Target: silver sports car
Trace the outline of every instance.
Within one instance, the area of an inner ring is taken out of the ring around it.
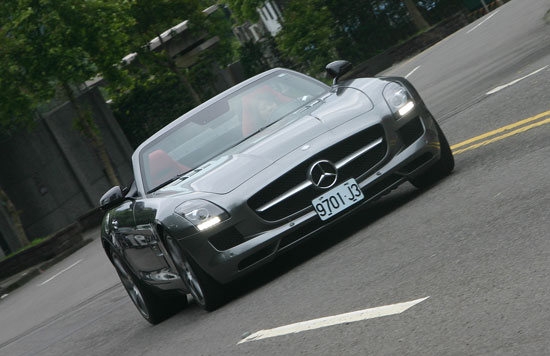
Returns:
[[[454,167],[454,160],[446,138],[414,88],[406,79],[397,77],[340,79],[352,67],[348,61],[336,61],[327,65],[327,71],[334,79],[333,86],[329,86],[308,76],[286,69],[272,69],[243,82],[211,99],[175,120],[140,145],[132,156],[135,181],[129,188],[113,187],[101,198],[100,205],[106,212],[102,227],[102,244],[130,297],[141,314],[151,323],[158,323],[185,305],[188,293],[207,311],[223,304],[226,285],[267,263],[280,253],[294,246],[407,181],[420,188],[428,187],[451,172]]]

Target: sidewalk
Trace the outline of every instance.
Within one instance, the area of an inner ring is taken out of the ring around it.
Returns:
[[[0,280],[0,300],[4,299],[9,293],[25,284],[35,277],[39,275],[47,269],[58,263],[73,253],[94,240],[100,237],[100,228],[99,226],[82,232],[83,238],[82,242],[64,251],[53,258],[38,264],[18,273]]]

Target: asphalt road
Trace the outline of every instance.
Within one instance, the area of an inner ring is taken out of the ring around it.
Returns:
[[[418,87],[456,151],[456,171],[441,183],[423,193],[406,184],[370,208],[307,243],[246,280],[231,302],[209,314],[192,305],[154,328],[144,321],[130,302],[96,240],[0,301],[0,355],[401,355],[550,355],[550,52],[550,25],[542,19],[550,7],[549,0],[513,0],[498,10],[472,24],[423,53],[389,70],[386,74],[406,76]],[[282,335],[238,343],[256,332],[323,317],[339,316],[334,325],[303,331],[312,324],[290,326]],[[343,314],[371,308],[357,321]]]

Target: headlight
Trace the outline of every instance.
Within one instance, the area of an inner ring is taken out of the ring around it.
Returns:
[[[404,116],[408,113],[413,110],[415,104],[406,88],[399,84],[395,82],[390,82],[384,89],[383,93],[384,97],[390,108],[394,113],[398,113],[400,117]]]
[[[200,199],[196,199],[183,203],[176,207],[175,212],[185,218],[195,226],[200,232],[216,225],[229,217],[228,213],[220,207],[208,201]]]

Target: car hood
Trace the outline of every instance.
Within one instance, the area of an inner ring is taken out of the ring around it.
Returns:
[[[250,137],[233,148],[187,174],[183,180],[179,180],[155,192],[155,196],[178,193],[203,192],[219,194],[224,194],[233,190],[261,171],[265,169],[283,157],[298,149],[312,140],[328,132],[332,129],[360,115],[372,110],[373,106],[372,101],[362,91],[352,88],[341,88],[336,92],[331,92],[323,97],[316,99],[272,125]]]

